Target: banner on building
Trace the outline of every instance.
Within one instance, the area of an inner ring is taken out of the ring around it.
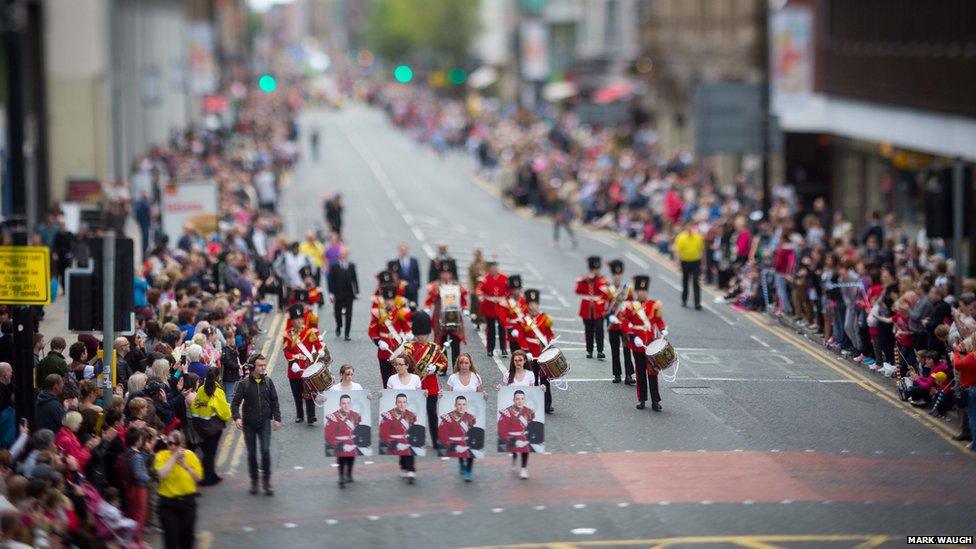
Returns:
[[[548,29],[545,22],[540,19],[532,19],[522,22],[520,29],[521,72],[524,79],[530,81],[544,81],[548,79],[550,72],[548,37]]]
[[[217,184],[209,179],[183,182],[167,187],[162,198],[162,227],[171,244],[175,245],[181,236],[185,225],[191,225],[202,235],[208,234],[217,229],[219,200]]]
[[[813,36],[813,14],[809,8],[800,6],[773,11],[770,23],[771,38],[770,45],[770,81],[773,112],[779,113],[787,109],[800,107],[802,103],[809,101],[813,93],[814,77],[815,46]]]
[[[215,57],[215,37],[213,28],[209,22],[194,22],[189,27],[189,92],[194,95],[205,95],[214,93],[217,89],[217,71]]]

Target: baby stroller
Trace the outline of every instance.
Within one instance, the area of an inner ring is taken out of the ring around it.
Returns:
[[[110,547],[141,548],[150,549],[149,545],[144,542],[133,540],[137,526],[137,522],[124,516],[120,510],[104,500],[96,488],[88,482],[84,482],[83,486],[86,510],[93,519],[96,538]]]

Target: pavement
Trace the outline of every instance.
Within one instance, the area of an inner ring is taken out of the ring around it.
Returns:
[[[338,190],[346,204],[345,230],[364,293],[375,289],[374,275],[405,241],[426,272],[427,261],[439,242],[446,243],[464,273],[475,246],[498,258],[504,271],[521,273],[526,286],[543,290],[542,309],[553,315],[560,346],[571,362],[567,390],[554,392],[555,415],[547,417],[546,453],[530,458],[531,479],[519,480],[509,469],[507,456],[492,454],[474,464],[475,482],[463,483],[452,460],[418,457],[418,481],[413,487],[401,483],[392,457],[357,458],[354,485],[339,491],[332,458],[325,459],[322,426],[297,425],[280,348],[281,315],[269,318],[269,334],[260,344],[273,359],[271,373],[279,389],[285,426],[273,436],[274,498],[248,495],[247,461],[239,431],[226,430],[217,461],[225,482],[204,490],[198,526],[200,547],[338,546],[523,547],[623,546],[870,547],[904,545],[906,535],[972,535],[976,529],[976,461],[973,453],[951,440],[951,426],[901,404],[885,383],[825,353],[761,315],[734,311],[703,297],[705,312],[680,308],[679,280],[668,262],[648,247],[609,234],[578,230],[579,247],[551,246],[552,225],[504,206],[491,186],[476,180],[471,160],[459,152],[439,156],[388,125],[380,112],[352,104],[344,110],[304,112],[299,124],[320,129],[320,156],[316,163],[307,150],[280,202],[291,237],[323,225],[321,201]],[[585,271],[586,256],[624,259],[627,274],[651,273],[651,296],[660,301],[681,361],[675,381],[662,383],[664,412],[637,409],[634,388],[610,383],[610,362],[584,358],[582,324],[576,317],[575,278]],[[323,308],[321,327],[336,363],[356,366],[356,380],[370,390],[381,388],[374,345],[367,339],[368,302],[365,296],[354,307],[352,341],[337,340],[331,310]],[[501,380],[502,363],[485,355],[480,334],[468,327],[468,346],[489,389]],[[487,417],[496,411],[491,397]]]

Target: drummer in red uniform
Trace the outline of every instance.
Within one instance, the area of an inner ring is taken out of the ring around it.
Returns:
[[[326,417],[325,432],[325,441],[327,449],[331,449],[336,457],[339,465],[339,488],[345,488],[347,478],[351,481],[351,474],[352,464],[357,453],[357,446],[355,440],[355,434],[356,428],[362,421],[360,414],[351,409],[352,400],[348,394],[342,394],[339,398],[339,409]],[[346,471],[347,466],[349,471],[348,477]]]
[[[406,307],[399,305],[395,287],[385,285],[382,289],[383,306],[372,308],[368,335],[377,347],[377,357],[383,386],[385,387],[386,381],[396,372],[390,361],[393,353],[408,337],[411,326],[411,312]]]
[[[627,344],[627,338],[617,314],[622,303],[633,299],[633,288],[623,276],[624,264],[621,260],[615,259],[608,263],[611,273],[611,278],[608,289],[608,331],[611,355],[613,383],[621,383],[621,351],[623,355],[624,372],[626,376],[624,383],[628,385],[635,385],[633,358]]]
[[[535,418],[535,412],[525,405],[526,398],[523,390],[516,390],[513,394],[513,404],[499,412],[497,427],[499,451],[513,453],[513,460],[515,454],[526,454],[531,452],[530,444],[528,438],[528,426]],[[527,460],[523,459],[520,478],[528,479]]]
[[[648,367],[645,348],[658,338],[667,335],[668,331],[662,316],[662,309],[660,303],[647,298],[650,276],[639,275],[634,277],[635,299],[624,303],[617,314],[624,331],[628,337],[635,364],[637,379],[637,409],[644,409],[649,394],[652,405],[652,410],[660,412],[662,408],[658,382],[658,371]]]
[[[431,318],[423,309],[413,312],[411,327],[414,339],[404,345],[404,352],[409,354],[417,366],[417,374],[421,379],[421,388],[427,391],[427,409],[428,425],[431,436],[431,442],[436,448],[437,440],[437,400],[441,389],[437,377],[437,372],[446,372],[448,368],[448,362],[441,346],[430,341],[432,326]]]
[[[536,289],[526,289],[525,294],[527,312],[522,321],[515,326],[519,336],[519,343],[521,350],[525,351],[536,379],[536,385],[543,385],[545,393],[545,403],[546,413],[552,413],[553,411],[550,381],[540,370],[538,360],[543,351],[554,338],[552,318],[546,313],[539,311],[540,292]]]
[[[458,458],[460,473],[466,482],[471,482],[474,457],[469,446],[468,437],[468,431],[475,426],[476,418],[466,410],[467,397],[460,395],[455,398],[454,410],[441,416],[438,434],[438,440],[445,451],[445,456]]]
[[[520,350],[519,337],[516,325],[527,312],[526,302],[522,292],[522,283],[521,276],[516,273],[508,277],[508,285],[509,291],[508,295],[500,306],[501,309],[500,318],[507,337],[510,351]]]
[[[486,323],[487,355],[493,356],[496,343],[496,333],[502,357],[508,357],[506,332],[502,329],[500,316],[502,312],[499,305],[501,301],[508,293],[508,277],[504,274],[499,272],[497,261],[491,261],[487,263],[488,272],[482,277],[476,290],[477,294],[481,300],[480,309]]]
[[[455,363],[460,353],[460,345],[466,342],[463,318],[469,314],[469,299],[468,290],[459,282],[455,280],[453,273],[457,271],[454,259],[447,259],[439,262],[440,269],[438,279],[428,284],[424,308],[431,316],[435,343],[442,347],[449,341],[451,356],[451,363]],[[444,286],[456,286],[459,293],[459,302],[451,312],[446,311],[441,295]],[[444,324],[448,314],[452,314],[456,323],[453,327]],[[440,371],[440,375],[446,375],[446,369]]]
[[[291,325],[283,337],[283,351],[285,359],[289,365],[287,375],[296,408],[296,423],[302,423],[307,415],[308,425],[312,425],[316,422],[314,396],[305,389],[302,380],[302,375],[324,347],[316,327],[306,326],[302,317],[303,313],[301,305],[294,305],[289,310]]]
[[[600,273],[602,259],[598,256],[589,256],[587,261],[590,272],[585,276],[579,277],[577,280],[575,293],[581,296],[579,315],[583,319],[586,345],[587,358],[592,358],[595,345],[598,359],[604,359],[604,344],[603,325],[606,314],[607,296],[607,283]]]

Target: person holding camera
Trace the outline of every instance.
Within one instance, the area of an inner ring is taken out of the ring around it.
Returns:
[[[251,481],[250,494],[254,495],[258,494],[258,464],[256,444],[260,443],[260,451],[263,488],[266,495],[270,496],[274,494],[270,481],[271,469],[270,446],[271,433],[281,428],[281,415],[278,397],[274,384],[267,374],[267,358],[260,354],[256,354],[247,360],[250,373],[237,385],[231,404],[232,415],[236,427],[243,430],[248,457],[249,472]]]
[[[194,536],[197,514],[197,505],[196,500],[197,484],[203,477],[202,465],[194,453],[186,450],[184,437],[181,431],[173,430],[166,438],[167,447],[156,454],[155,467],[159,477],[158,493],[159,497],[158,510],[163,529],[164,544],[166,548],[192,548],[194,544]]]

